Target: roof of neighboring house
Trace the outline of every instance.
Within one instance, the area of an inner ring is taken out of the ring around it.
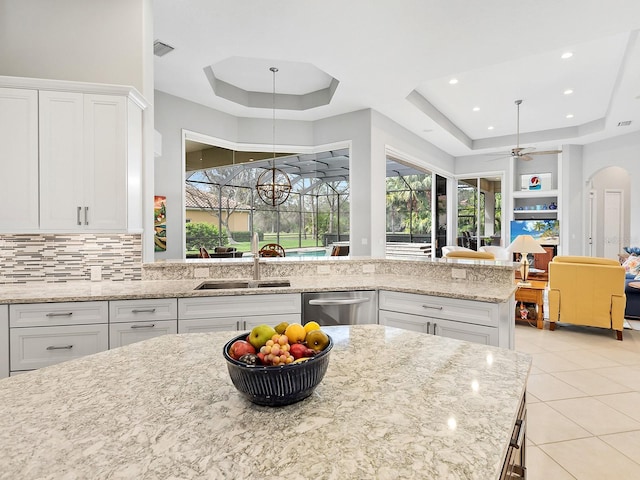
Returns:
[[[186,209],[215,209],[219,208],[219,196],[210,192],[204,191],[187,184],[185,187],[185,199]],[[227,209],[227,208],[232,209],[249,210],[251,206],[239,203],[233,199],[223,196],[221,204],[222,208]]]

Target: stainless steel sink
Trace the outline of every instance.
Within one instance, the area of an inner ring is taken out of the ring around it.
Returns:
[[[203,282],[194,289],[197,290],[220,289],[235,289],[258,288],[290,287],[290,281],[285,279],[275,279],[273,280],[256,280],[248,281],[240,280],[226,281],[222,280],[218,281],[207,281]]]
[[[249,281],[205,281],[196,287],[195,290],[218,289],[228,289],[249,288]]]

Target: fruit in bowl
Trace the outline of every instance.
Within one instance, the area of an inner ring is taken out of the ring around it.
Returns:
[[[292,330],[295,334],[296,341],[292,343],[286,332],[281,334],[275,333],[268,340],[252,341],[250,345],[256,349],[255,353],[247,352],[238,357],[238,352],[246,348],[247,339],[257,339],[258,335],[253,335],[255,328],[264,333],[266,325],[256,326],[248,335],[244,333],[230,340],[223,348],[223,353],[232,382],[241,394],[254,403],[262,405],[275,406],[287,405],[301,400],[309,396],[324,377],[329,363],[329,354],[333,346],[332,338],[318,328],[307,332],[300,326],[304,335],[296,327]],[[313,332],[311,345],[306,344],[306,336]],[[315,342],[314,336],[321,339]]]

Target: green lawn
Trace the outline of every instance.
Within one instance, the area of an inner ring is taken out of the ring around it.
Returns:
[[[299,239],[297,234],[282,234],[281,232],[279,244],[286,250],[299,248]],[[264,234],[264,240],[259,242],[259,248],[269,243],[278,243],[276,234]],[[248,252],[251,250],[251,246],[250,242],[239,242],[229,246],[235,246],[239,252]],[[315,239],[309,237],[307,238],[302,238],[302,247],[316,247],[316,243]],[[198,254],[198,251],[187,251],[187,254]],[[319,247],[323,247],[321,244]]]

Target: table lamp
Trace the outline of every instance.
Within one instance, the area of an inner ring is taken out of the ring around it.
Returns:
[[[546,253],[542,246],[530,235],[518,235],[513,242],[509,245],[507,249],[509,252],[521,254],[521,267],[520,265],[521,280],[518,284],[518,286],[531,286],[531,282],[527,282],[527,278],[529,273],[529,262],[527,256],[530,253]]]

